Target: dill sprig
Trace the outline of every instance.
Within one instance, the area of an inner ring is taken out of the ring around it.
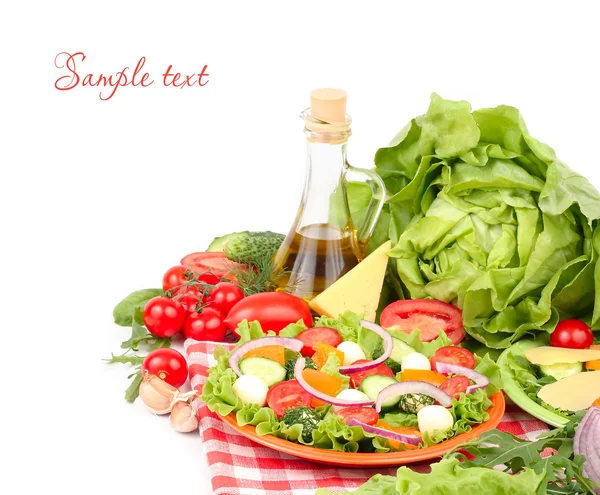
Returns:
[[[263,292],[276,291],[279,287],[278,282],[284,279],[290,272],[286,269],[275,267],[271,256],[263,256],[256,259],[249,269],[232,262],[229,271],[237,280],[236,284],[240,287],[246,296]]]

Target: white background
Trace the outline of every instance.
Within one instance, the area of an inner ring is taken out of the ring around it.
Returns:
[[[304,138],[298,113],[308,106],[310,89],[325,86],[341,87],[349,91],[348,110],[354,121],[348,156],[355,165],[370,167],[375,149],[386,144],[410,118],[425,111],[432,90],[447,98],[468,100],[476,107],[510,104],[520,108],[532,134],[553,147],[565,162],[600,187],[598,86],[600,35],[592,2],[311,2],[12,2],[0,12],[1,77],[0,196],[2,227],[1,255],[2,405],[2,493],[179,493],[210,493],[199,436],[173,433],[167,418],[156,418],[137,403],[132,406],[123,400],[128,369],[102,362],[129,334],[112,323],[112,306],[134,289],[159,286],[164,272],[187,253],[204,249],[213,237],[233,231],[268,229],[285,233],[297,210],[304,172]],[[146,68],[157,81],[149,89],[122,87],[110,101],[100,101],[97,88],[81,87],[61,93],[54,88],[54,81],[66,72],[54,68],[54,57],[61,51],[83,51],[87,57],[78,72],[113,74],[147,56]],[[204,88],[164,88],[159,76],[170,63],[183,73],[197,73],[208,63],[209,82]]]

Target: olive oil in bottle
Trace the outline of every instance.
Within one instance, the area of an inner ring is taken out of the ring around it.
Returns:
[[[287,287],[287,291],[305,299],[310,300],[328,287],[357,264],[358,260],[354,247],[354,238],[355,232],[349,229],[343,230],[333,224],[313,224],[302,227],[287,236],[278,253],[281,257],[276,259],[275,265],[287,267],[288,273],[278,284]]]

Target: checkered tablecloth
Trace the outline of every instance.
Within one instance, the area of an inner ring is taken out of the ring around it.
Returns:
[[[316,488],[327,488],[340,491],[357,488],[376,473],[395,475],[397,468],[355,469],[332,467],[302,460],[259,445],[240,435],[221,420],[218,415],[209,411],[205,404],[198,399],[194,403],[199,419],[199,431],[206,458],[197,461],[208,463],[214,495],[314,495]],[[191,387],[200,390],[205,382],[208,369],[214,364],[213,351],[218,344],[211,342],[200,342],[189,339],[184,344],[188,362]],[[506,412],[498,428],[524,438],[534,440],[542,431],[548,431],[548,426],[511,404],[507,404]],[[411,469],[421,472],[428,472],[430,462],[410,464]]]

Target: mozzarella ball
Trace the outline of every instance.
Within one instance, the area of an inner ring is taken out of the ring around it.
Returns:
[[[366,355],[358,344],[350,341],[346,341],[348,342],[343,342],[338,345],[337,349],[344,353],[344,361],[341,366],[346,366],[350,365],[358,360],[362,360],[366,359]]]
[[[358,401],[368,401],[370,400],[368,396],[362,392],[356,389],[348,389],[344,390],[337,394],[336,398],[345,400]],[[349,406],[334,406],[334,412]]]
[[[259,378],[250,374],[243,375],[237,379],[232,388],[234,393],[241,399],[244,404],[256,404],[262,407],[266,404],[266,399],[268,391],[269,390],[267,384]]]
[[[417,370],[431,370],[431,365],[429,359],[424,355],[415,351],[414,353],[409,354],[403,358],[401,366],[402,370],[410,370],[408,369]]]
[[[433,434],[434,430],[444,431],[452,427],[454,423],[454,418],[448,409],[440,405],[430,405],[424,407],[418,411],[417,415],[418,423],[418,427],[421,433],[426,433]]]

